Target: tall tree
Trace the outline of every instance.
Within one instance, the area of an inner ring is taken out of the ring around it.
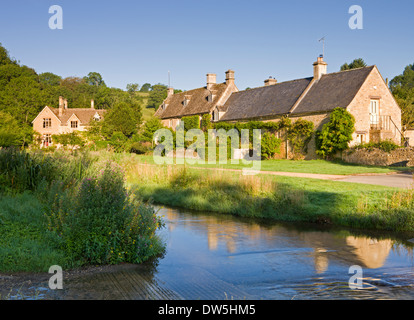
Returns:
[[[363,59],[362,58],[358,58],[358,59],[353,60],[350,64],[346,63],[343,65],[342,65],[340,70],[342,71],[354,69],[359,68],[366,67],[367,65]]]
[[[62,77],[59,76],[50,72],[44,72],[46,73],[41,73],[39,76],[40,83],[47,85],[53,86],[57,86],[59,85],[61,80],[62,80]]]
[[[136,110],[136,106],[123,101],[122,102],[116,103],[112,109],[106,114],[102,127],[102,133],[108,138],[112,136],[116,132],[120,132],[127,137],[131,137],[135,133],[136,133],[141,121],[140,113]]]
[[[151,108],[158,108],[165,99],[166,99],[167,95],[167,89],[168,89],[166,85],[159,84],[151,86],[153,87],[149,94],[148,103],[148,107]]]
[[[103,78],[100,73],[94,72],[90,72],[84,79],[86,83],[92,86],[106,86],[105,82],[104,82]]]
[[[403,126],[406,126],[408,128],[414,128],[414,64],[406,66],[402,74],[395,77],[390,81],[390,88],[393,94],[396,99],[402,110],[402,120]]]
[[[146,83],[141,87],[140,92],[149,92],[151,88],[151,84],[150,83]]]

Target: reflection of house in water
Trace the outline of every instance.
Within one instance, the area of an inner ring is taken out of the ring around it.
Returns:
[[[265,242],[270,250],[278,248],[291,248],[295,249],[299,246],[311,249],[311,253],[308,252],[302,253],[313,258],[315,269],[317,273],[324,273],[328,268],[330,261],[344,262],[348,265],[358,265],[364,268],[373,269],[382,267],[386,261],[393,244],[391,240],[376,240],[366,237],[357,237],[339,233],[319,231],[301,231],[294,229],[288,229],[279,225],[273,226],[264,226],[254,223],[244,223],[227,216],[201,215],[195,215],[193,219],[183,221],[184,225],[190,225],[198,230],[200,234],[206,234],[208,246],[209,250],[218,250],[220,244],[224,244],[228,253],[232,254],[237,252],[237,243],[242,242],[244,247],[246,243],[243,239],[248,239],[250,243]],[[181,216],[177,211],[168,209],[163,212],[170,221],[181,221]],[[174,228],[174,224],[169,224],[170,231]]]

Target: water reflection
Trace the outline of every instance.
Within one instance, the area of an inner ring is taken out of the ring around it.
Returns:
[[[163,209],[159,212],[169,221],[168,226],[170,233],[179,225],[184,228],[196,230],[198,235],[204,235],[207,239],[207,243],[209,251],[217,251],[221,245],[228,254],[232,254],[254,250],[260,246],[263,251],[263,246],[268,250],[272,249],[301,248],[309,248],[307,255],[313,259],[314,270],[318,274],[326,273],[331,262],[339,262],[350,266],[357,265],[369,269],[377,269],[384,266],[395,244],[392,239],[378,239],[365,236],[356,236],[344,231],[312,231],[293,228],[289,229],[281,225],[266,226],[250,221],[246,223],[228,216],[206,215],[192,214],[191,218],[174,209]],[[412,253],[412,248],[405,248],[404,256],[408,251]]]

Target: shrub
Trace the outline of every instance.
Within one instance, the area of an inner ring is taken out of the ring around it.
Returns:
[[[346,110],[342,108],[335,108],[331,114],[329,122],[324,125],[321,131],[316,131],[316,153],[324,158],[328,158],[334,156],[338,152],[342,151],[348,148],[348,144],[352,139],[352,133],[354,132],[355,118]]]
[[[151,151],[151,148],[152,146],[150,142],[133,142],[130,148],[130,152],[132,153],[141,154],[145,154]]]
[[[378,143],[371,142],[369,143],[363,143],[355,146],[351,149],[364,149],[368,150],[379,149],[383,151],[388,153],[401,147],[390,140],[386,140]]]
[[[288,138],[291,143],[293,147],[293,150],[296,155],[306,153],[307,146],[311,139],[313,134],[314,126],[313,122],[307,120],[299,119],[288,129]]]
[[[162,246],[159,240],[155,235],[156,230],[164,225],[157,216],[153,207],[142,203],[129,194],[124,185],[124,175],[122,169],[109,162],[99,173],[90,178],[84,178],[75,192],[60,190],[52,200],[52,209],[48,216],[50,230],[60,234],[62,249],[66,252],[70,265],[76,266],[88,264],[114,264],[122,262],[139,263],[160,252]]]
[[[270,133],[267,132],[262,135],[261,144],[261,153],[262,159],[272,159],[275,154],[280,152],[280,150],[281,140],[279,139],[274,135]]]

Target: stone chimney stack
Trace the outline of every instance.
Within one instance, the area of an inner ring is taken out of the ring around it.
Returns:
[[[210,90],[212,89],[210,88],[212,88],[215,83],[216,85],[216,74],[209,74],[211,73],[207,74],[207,89]]]
[[[327,63],[323,61],[323,57],[322,55],[318,57],[316,62],[314,64],[313,62],[314,70],[314,80],[317,81],[325,74],[327,74]]]
[[[63,114],[64,104],[64,100],[62,96],[59,96],[59,116],[62,116]]]
[[[167,98],[172,97],[170,96],[174,95],[174,88],[170,87],[169,86],[168,91]]]
[[[91,109],[95,109],[94,106],[94,99],[91,99]]]
[[[235,80],[235,75],[234,77],[235,72],[233,70],[230,70],[226,71],[226,83],[227,85],[234,84]]]
[[[277,80],[271,77],[270,76],[268,80],[267,78],[264,82],[265,86],[269,86],[277,84]]]
[[[67,99],[64,99],[64,109],[68,109],[68,103]]]

